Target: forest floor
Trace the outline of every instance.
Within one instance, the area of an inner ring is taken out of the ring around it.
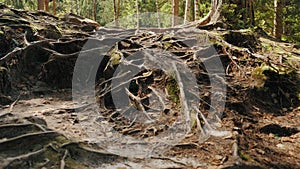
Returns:
[[[300,45],[276,41],[259,29],[231,30],[216,28],[209,30],[187,28],[139,30],[130,29],[126,30],[100,28],[97,23],[72,14],[59,18],[43,12],[34,12],[12,9],[0,3],[0,55],[0,93],[0,168],[61,168],[116,168],[120,169],[131,168],[166,168],[249,169],[253,168],[294,169],[300,168]],[[187,124],[188,132],[183,128],[174,127],[185,112],[183,104],[194,105],[188,102],[195,98],[182,95],[180,81],[190,81],[186,67],[195,74],[197,85],[201,90],[196,94],[201,103],[189,108],[199,112]],[[86,90],[90,81],[89,77],[81,76],[74,80],[75,63],[84,57],[84,61],[79,72],[89,76],[94,69],[97,80],[90,80],[95,83],[96,96],[90,95]],[[135,59],[124,61],[122,57],[136,57],[133,53],[146,49],[161,49],[173,54],[155,53],[141,62]],[[118,85],[123,86],[130,85],[125,92],[130,100],[129,107],[135,107],[133,111],[125,105],[112,104],[114,95],[119,95]],[[132,66],[132,71],[143,63],[147,69],[138,72],[130,79],[124,80],[125,72],[113,73],[120,71],[116,68],[123,63]],[[219,60],[224,68],[224,75],[215,73],[212,77],[207,67],[212,59],[214,65]],[[108,51],[99,63],[99,68],[94,68],[89,61],[99,57],[103,46],[108,47]],[[168,58],[174,59],[180,71],[173,66],[172,72],[168,74],[170,67]],[[159,62],[161,70],[150,68],[155,60]],[[130,113],[135,115],[135,109],[142,113],[141,117],[132,118]],[[226,88],[212,88],[214,81]],[[215,95],[216,91],[225,92],[224,96]],[[210,44],[193,41],[198,41],[209,39]],[[156,120],[156,122],[145,122],[148,117]],[[114,78],[122,81],[110,82]],[[211,115],[210,107],[216,113]],[[169,143],[163,144],[164,137]],[[224,102],[225,107],[217,107]],[[111,83],[118,86],[110,88]],[[219,104],[213,104],[215,98]],[[184,136],[180,135],[183,129]]]

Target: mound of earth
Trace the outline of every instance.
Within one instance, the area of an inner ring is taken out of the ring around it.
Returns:
[[[0,163],[2,168],[165,168],[272,168],[276,169],[289,168],[300,168],[300,78],[300,50],[297,45],[277,41],[255,30],[221,30],[217,29],[205,30],[196,28],[144,29],[139,30],[127,29],[101,28],[97,23],[70,13],[61,18],[42,12],[33,12],[13,9],[0,3],[1,26],[0,37],[0,91],[1,95],[0,100]]]

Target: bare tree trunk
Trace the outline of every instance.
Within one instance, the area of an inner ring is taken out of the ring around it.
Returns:
[[[45,11],[48,12],[49,12],[49,0],[45,0]]]
[[[249,25],[253,26],[255,25],[254,10],[254,4],[253,0],[247,0],[246,3],[246,7],[245,5],[246,11],[246,15],[245,13],[246,17],[245,16],[246,20],[243,21]]]
[[[136,13],[137,17],[136,15],[137,19],[137,27],[138,31],[140,27],[140,20],[139,16],[140,18],[139,13],[139,4],[138,0],[136,0]]]
[[[76,14],[79,15],[80,15],[79,10],[79,5],[78,0],[75,1],[76,9]]]
[[[195,20],[198,20],[199,18],[199,1],[198,0],[194,0],[194,16]]]
[[[283,0],[274,0],[274,6],[275,10],[274,17],[274,28],[273,33],[274,31],[274,35],[277,39],[281,39],[283,31],[283,14],[282,16],[283,10]]]
[[[93,0],[88,0],[88,4],[91,5],[89,7],[88,14],[88,18],[91,19],[93,18],[93,8],[94,4],[93,6]]]
[[[56,15],[56,0],[53,0],[53,15]]]
[[[254,26],[254,4],[253,0],[237,0],[234,2],[237,6],[236,10],[239,11],[244,11],[240,14],[242,14],[242,18],[244,23],[245,23],[246,26]]]
[[[189,18],[191,21],[195,21],[195,7],[194,0],[191,0],[190,3],[190,14],[189,12],[190,16]]]
[[[116,26],[120,25],[118,23],[118,14],[116,0],[113,0],[114,14],[114,18],[115,26]]]
[[[179,9],[179,0],[173,0],[172,2],[173,10],[172,25],[173,28],[175,26],[178,25],[178,21]]]
[[[156,6],[157,16],[158,28],[161,28],[161,22],[160,19],[161,21],[160,16],[159,7],[158,0],[156,0]]]
[[[97,0],[94,0],[94,1],[93,5],[94,3],[93,8],[93,16],[95,22],[97,19]]]
[[[185,8],[184,19],[184,23],[185,25],[188,21],[189,13],[190,4],[190,0],[186,0],[185,3]]]
[[[44,10],[45,8],[44,9],[45,1],[46,0],[38,0],[38,10]]]
[[[121,0],[118,0],[117,13],[119,15],[117,15],[119,19],[120,13]]]
[[[203,25],[216,23],[219,19],[221,10],[222,2],[222,0],[211,0],[211,8],[208,14],[202,19],[198,22],[198,25]]]
[[[116,9],[117,16],[116,14],[117,18],[117,26],[119,26],[119,22],[118,19],[120,15],[120,8],[121,0],[118,0],[117,11]]]

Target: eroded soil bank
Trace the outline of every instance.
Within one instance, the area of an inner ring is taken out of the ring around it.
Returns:
[[[300,168],[300,81],[299,77],[300,59],[300,49],[297,45],[276,41],[257,30],[224,30],[218,29],[204,30],[189,28],[162,30],[131,30],[100,28],[98,24],[86,19],[71,14],[61,18],[46,13],[17,10],[0,4],[1,25],[0,38],[0,90],[1,94],[0,127],[0,168],[140,168],[242,168],[272,168],[277,169]],[[194,106],[188,126],[191,130],[173,144],[162,145],[158,138],[177,136],[169,130],[185,114],[184,105],[187,99],[198,98],[200,103]],[[190,90],[183,95],[180,81],[189,81],[189,72],[195,76],[195,83],[199,90]],[[73,78],[76,61],[83,58],[84,63],[79,66],[81,73],[96,72],[96,79],[90,79],[87,75],[77,79]],[[127,146],[136,150],[143,146],[145,152],[140,156],[131,154],[135,152],[121,153],[108,149],[115,145],[120,150]],[[94,83],[95,95],[81,95],[74,100],[74,93],[84,91],[75,89],[86,89],[90,83]],[[113,96],[123,91],[127,96],[127,100],[122,109],[118,109],[119,104],[114,102]],[[223,74],[209,70],[207,65],[215,65],[216,57],[222,65]],[[126,77],[126,69],[118,70],[125,65],[130,66],[130,70],[139,70],[135,75]],[[113,140],[118,135],[130,138],[125,142],[121,139],[114,142],[99,142],[99,139]],[[212,104],[216,100],[225,104],[225,109]],[[99,60],[99,67],[89,65],[90,61]],[[211,109],[217,115],[223,114],[220,119],[212,117]],[[156,59],[161,67],[150,67]],[[213,83],[222,84],[225,88],[214,88]],[[152,52],[150,56],[139,52],[147,50]],[[216,91],[225,92],[225,95],[217,95]],[[90,104],[89,99],[94,99],[96,104]],[[144,123],[152,118],[155,122]],[[167,63],[175,61],[173,65]],[[140,70],[141,65],[146,66]]]

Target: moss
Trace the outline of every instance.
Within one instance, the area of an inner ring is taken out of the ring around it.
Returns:
[[[169,99],[171,100],[178,105],[180,104],[179,93],[179,91],[180,93],[179,88],[175,79],[172,78],[168,80],[166,86],[167,91],[169,95]]]
[[[60,159],[60,154],[51,148],[48,148],[44,153],[42,156],[45,157],[51,161],[59,161]]]
[[[246,152],[241,151],[239,155],[242,160],[249,161],[254,161],[250,156],[245,153]]]
[[[63,144],[69,142],[69,140],[64,136],[61,135],[56,137],[55,138],[54,140],[59,144]]]

